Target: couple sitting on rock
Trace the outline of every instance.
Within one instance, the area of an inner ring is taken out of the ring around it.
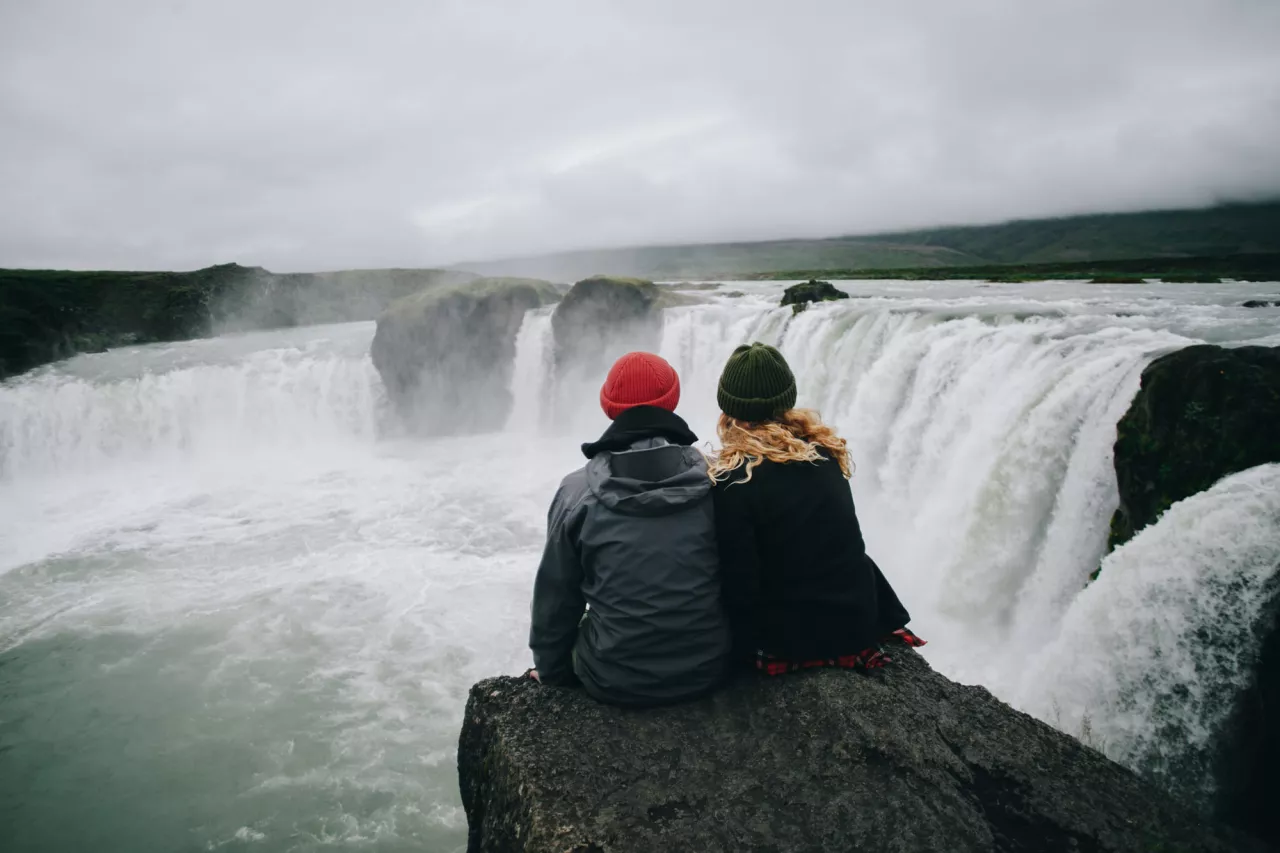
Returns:
[[[626,705],[653,705],[693,698],[713,691],[736,668],[750,666],[769,675],[818,666],[870,669],[885,663],[881,642],[891,637],[916,646],[922,642],[904,629],[910,617],[865,548],[847,481],[852,469],[845,442],[811,410],[796,409],[796,380],[779,350],[758,343],[737,348],[726,364],[718,386],[720,451],[708,463],[685,421],[673,413],[681,395],[678,376],[669,363],[654,354],[630,353],[613,365],[601,391],[600,404],[613,423],[598,440],[581,448],[590,462],[564,479],[549,511],[547,540],[534,587],[530,641],[535,667],[529,674],[547,685],[581,685],[598,701]]]

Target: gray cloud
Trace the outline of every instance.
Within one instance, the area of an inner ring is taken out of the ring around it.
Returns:
[[[0,266],[188,268],[232,260],[281,270],[428,265],[549,250],[649,243],[825,235],[1074,212],[1199,204],[1280,194],[1280,5],[1270,0],[984,0],[870,4],[846,1],[604,3],[594,0],[407,2],[51,0],[37,4],[0,0]]]

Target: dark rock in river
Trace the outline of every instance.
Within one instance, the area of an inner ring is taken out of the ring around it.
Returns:
[[[394,302],[379,319],[370,354],[395,406],[410,425],[427,433],[442,434],[502,427],[512,405],[509,384],[515,353],[515,339],[527,311],[553,302],[560,297],[553,284],[536,279],[494,278],[477,280],[455,287],[430,290]]]
[[[1280,733],[1276,725],[1276,714],[1280,704],[1280,591],[1273,598],[1258,630],[1265,638],[1251,681],[1235,699],[1232,711],[1213,744],[1215,755],[1213,774],[1217,788],[1212,810],[1219,819],[1247,830],[1280,850],[1280,817],[1275,806],[1275,792],[1280,786]]]
[[[1280,301],[1270,300],[1250,300],[1242,303],[1242,307],[1251,308],[1274,307],[1280,307]]]
[[[696,703],[639,711],[603,706],[576,690],[542,687],[526,679],[499,678],[482,681],[470,691],[458,753],[461,792],[470,827],[469,853],[626,851],[864,851],[878,853],[941,851],[1214,851],[1263,849],[1256,843],[1201,821],[1194,812],[1090,748],[993,698],[985,689],[959,685],[934,672],[917,653],[897,650],[897,663],[871,675],[828,669],[775,678],[744,676],[718,693]]]
[[[780,303],[783,306],[791,305],[795,314],[804,310],[809,303],[838,300],[849,298],[849,294],[836,288],[829,282],[811,279],[807,282],[796,284],[786,289]]]
[[[1173,503],[1205,490],[1225,476],[1280,459],[1280,348],[1196,345],[1154,360],[1143,372],[1141,389],[1118,424],[1114,458],[1121,503],[1112,519],[1110,545],[1117,547],[1160,516]],[[1250,628],[1263,639],[1260,657],[1238,695],[1221,698],[1231,706],[1230,716],[1212,745],[1216,794],[1211,805],[1216,815],[1280,847],[1280,816],[1269,793],[1280,786],[1280,732],[1273,719],[1280,702],[1280,591],[1276,589],[1260,623]],[[1274,579],[1280,587],[1280,570]]]
[[[1110,547],[1117,547],[1159,516],[1170,504],[1207,489],[1224,476],[1280,459],[1280,348],[1258,347],[1226,348],[1200,344],[1157,358],[1143,371],[1141,389],[1117,426],[1114,460],[1121,502],[1111,522]]]

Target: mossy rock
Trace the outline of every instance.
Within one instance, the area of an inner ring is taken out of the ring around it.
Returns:
[[[557,307],[552,318],[556,365],[568,371],[602,373],[614,359],[628,351],[656,349],[660,342],[663,310],[667,307],[685,302],[685,297],[644,279],[597,275],[575,283]]]
[[[809,303],[839,300],[849,298],[849,294],[836,288],[830,282],[811,279],[809,281],[790,286],[784,292],[780,305],[785,306],[792,305],[793,313],[798,313],[806,309]]]
[[[509,384],[514,361],[516,336],[528,311],[555,302],[560,295],[552,283],[535,279],[511,278],[482,278],[458,286],[426,291],[395,301],[379,319],[370,354],[394,405],[410,426],[433,435],[501,428],[509,414],[511,403]]]
[[[1280,461],[1280,348],[1255,346],[1230,348],[1198,344],[1155,359],[1143,372],[1140,390],[1117,426],[1114,460],[1121,503],[1111,521],[1110,548],[1117,547],[1160,516],[1171,504],[1206,489],[1223,477],[1265,463]]]

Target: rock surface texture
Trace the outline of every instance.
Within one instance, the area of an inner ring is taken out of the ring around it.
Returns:
[[[849,298],[849,294],[836,288],[829,282],[811,279],[807,282],[800,283],[787,288],[780,303],[783,306],[791,305],[794,313],[800,313],[811,303],[837,300]]]
[[[663,309],[671,295],[650,281],[610,276],[594,276],[575,283],[555,310],[552,320],[556,364],[564,368],[582,368],[598,374],[601,381],[610,363],[620,355],[633,350],[656,350],[660,342]]]
[[[1213,851],[1265,849],[1253,841],[1201,822],[1194,813],[1095,751],[998,701],[982,688],[957,685],[935,672],[913,650],[895,650],[896,663],[870,675],[824,669],[775,678],[745,675],[716,694],[696,703],[639,711],[599,705],[580,691],[542,687],[527,679],[489,678],[471,689],[458,754],[461,794],[470,825],[469,852],[623,853],[627,851],[723,851],[913,853],[924,851]]]
[[[1143,372],[1140,391],[1119,423],[1113,457],[1121,502],[1111,522],[1110,546],[1114,548],[1157,519],[1173,503],[1207,489],[1224,476],[1270,462],[1280,462],[1280,348],[1251,346],[1234,348],[1198,344],[1155,359]]]
[[[533,279],[479,279],[459,286],[425,291],[394,302],[379,319],[371,348],[371,357],[397,410],[412,427],[434,435],[502,427],[511,408],[510,375],[515,353],[515,340],[527,311],[555,301],[559,295],[551,283]]]
[[[1200,344],[1157,358],[1143,372],[1141,389],[1117,427],[1114,461],[1121,501],[1111,523],[1110,547],[1120,546],[1176,502],[1206,489],[1225,476],[1263,464],[1280,461],[1280,348],[1256,347],[1225,348]],[[1260,655],[1240,695],[1232,698],[1231,717],[1213,743],[1214,813],[1223,820],[1241,827],[1280,847],[1280,814],[1275,809],[1274,791],[1280,783],[1280,731],[1273,720],[1280,705],[1280,570],[1277,566],[1275,592],[1260,622],[1250,629],[1263,640]]]

